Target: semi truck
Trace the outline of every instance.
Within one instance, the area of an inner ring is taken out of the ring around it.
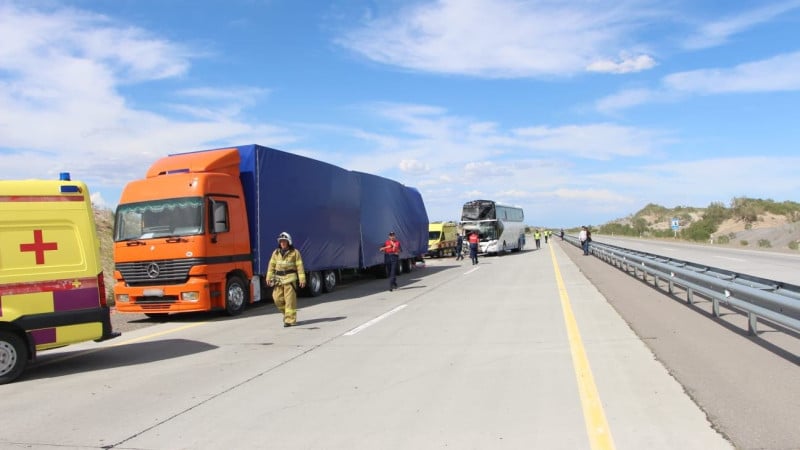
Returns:
[[[288,232],[302,255],[307,277],[306,293],[314,297],[334,290],[344,271],[373,272],[380,276],[387,276],[384,257],[379,251],[389,231],[394,231],[403,245],[400,268],[408,273],[427,250],[428,218],[422,197],[416,189],[380,176],[348,170],[317,160],[259,145],[244,146],[171,154],[156,161],[148,170],[144,179],[131,181],[124,187],[115,214],[114,249],[115,272],[114,298],[117,310],[124,313],[143,313],[151,317],[183,312],[222,310],[229,315],[239,315],[247,304],[265,299],[268,289],[263,278],[280,232]]]

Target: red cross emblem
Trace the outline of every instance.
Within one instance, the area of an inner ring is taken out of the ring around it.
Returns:
[[[36,262],[37,265],[44,265],[44,252],[47,251],[57,250],[58,246],[56,242],[43,242],[42,229],[33,230],[34,236],[34,243],[20,244],[20,252],[35,252]]]

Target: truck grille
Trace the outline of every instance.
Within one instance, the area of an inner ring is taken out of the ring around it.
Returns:
[[[194,266],[202,263],[202,259],[196,258],[187,258],[189,259],[148,261],[143,262],[121,263],[116,264],[116,269],[119,270],[126,284],[130,286],[142,286],[185,283],[188,279],[189,270]]]

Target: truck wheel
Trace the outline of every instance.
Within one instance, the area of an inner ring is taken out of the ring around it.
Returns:
[[[319,271],[309,272],[307,278],[307,283],[306,287],[308,294],[312,297],[317,297],[322,294],[323,286],[323,277]]]
[[[331,270],[326,270],[323,275],[323,288],[324,292],[328,293],[332,292],[335,288],[336,284],[336,272]]]
[[[16,379],[22,373],[26,366],[28,361],[28,349],[23,339],[16,334],[5,331],[0,331],[0,384],[8,383]]]
[[[226,314],[230,316],[235,316],[242,313],[246,304],[246,300],[248,297],[247,287],[241,277],[237,276],[232,276],[227,279],[225,294],[225,302]]]
[[[406,273],[407,274],[411,272],[412,268],[412,260],[410,259],[405,259],[401,261],[401,269],[402,273]]]

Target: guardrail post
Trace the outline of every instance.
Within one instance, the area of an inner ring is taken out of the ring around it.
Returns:
[[[669,294],[674,295],[674,281],[672,277],[676,276],[675,275],[673,271],[670,275],[670,278],[668,282],[668,290]]]
[[[758,318],[756,314],[755,314],[751,312],[749,313],[748,314],[748,333],[751,335],[756,336],[757,334],[757,322]]]
[[[713,315],[718,318],[720,317],[719,305],[719,301],[716,297],[712,299],[712,307]]]
[[[691,288],[687,288],[687,303],[689,304],[693,304],[693,291]]]

